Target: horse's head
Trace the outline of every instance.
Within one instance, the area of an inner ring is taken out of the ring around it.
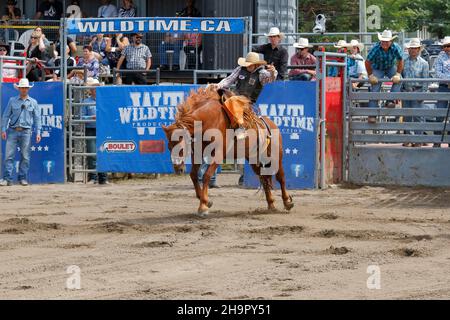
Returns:
[[[187,154],[187,144],[186,140],[190,137],[187,129],[179,128],[174,124],[167,127],[162,125],[162,129],[164,130],[168,143],[168,148],[171,154],[171,159],[175,173],[177,174],[181,174],[185,172],[185,158]]]
[[[217,90],[217,94],[219,95],[220,99],[222,102],[226,100],[235,95],[231,90],[224,88],[222,88]]]

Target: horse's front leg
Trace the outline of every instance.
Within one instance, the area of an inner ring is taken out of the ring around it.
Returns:
[[[208,191],[209,183],[211,178],[218,166],[218,164],[214,162],[209,165],[209,166],[202,178],[203,186],[201,191],[200,204],[198,211],[198,214],[203,217],[207,216],[209,213],[208,209],[212,206],[212,202],[208,200]]]
[[[265,192],[267,204],[268,204],[268,210],[271,211],[276,211],[276,208],[274,204],[275,201],[271,191],[273,187],[272,184],[272,176],[264,175],[260,175],[260,180]]]

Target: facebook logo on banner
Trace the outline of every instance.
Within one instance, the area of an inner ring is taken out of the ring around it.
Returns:
[[[262,115],[267,117],[273,121],[279,128],[283,141],[284,150],[282,163],[285,171],[287,189],[305,189],[314,188],[315,184],[317,136],[316,124],[317,120],[316,111],[316,86],[315,82],[295,81],[286,82],[280,81],[265,85],[257,101],[257,103]],[[247,164],[244,169],[244,186],[257,188],[260,183],[259,179],[255,176],[251,167]]]
[[[54,171],[55,167],[55,161],[43,161],[43,166],[44,172],[48,175],[52,175]]]
[[[62,82],[36,82],[34,86],[30,91],[30,96],[37,100],[41,113],[41,122],[42,126],[41,135],[42,139],[41,143],[35,144],[35,128],[33,128],[33,136],[31,137],[30,152],[30,164],[28,180],[31,184],[54,183],[63,183],[65,180],[65,148],[64,143],[65,139],[64,130],[64,88]],[[4,108],[7,104],[10,98],[18,94],[12,83],[1,83],[2,92],[0,109]],[[19,164],[17,161],[14,168],[17,174],[19,171]],[[16,152],[15,156],[15,160],[20,160],[20,152]],[[0,141],[2,145],[2,150],[5,150],[6,141]],[[4,158],[2,157],[0,164],[3,165]]]
[[[304,172],[304,165],[300,164],[292,164],[290,167],[291,171],[291,175],[296,178],[301,178]]]

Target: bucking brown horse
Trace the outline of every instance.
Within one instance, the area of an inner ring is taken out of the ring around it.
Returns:
[[[187,154],[183,151],[174,155],[172,151],[177,147],[190,145],[193,151],[191,156],[192,164],[190,175],[195,188],[196,195],[200,202],[198,214],[203,217],[208,215],[208,210],[213,204],[208,198],[208,188],[210,179],[221,162],[218,156],[218,151],[214,152],[208,168],[204,174],[202,187],[198,180],[198,171],[200,167],[199,158],[203,160],[203,152],[213,142],[201,140],[201,156],[194,159],[196,150],[195,143],[195,123],[201,123],[201,135],[205,134],[210,129],[215,129],[221,133],[222,137],[226,137],[230,130],[234,128],[233,120],[223,103],[235,95],[230,91],[221,89],[217,90],[213,88],[201,88],[196,91],[192,91],[185,101],[178,106],[175,122],[167,127],[163,127],[168,141],[168,147],[171,152],[173,165],[175,172],[180,173],[184,171],[184,160]],[[269,174],[263,174],[268,164],[262,162],[258,152],[257,160],[250,163],[253,170],[259,177],[261,184],[264,189],[269,211],[276,210],[271,190],[273,189],[272,180],[273,174],[280,184],[283,203],[286,210],[292,209],[294,204],[286,189],[284,170],[282,164],[283,151],[281,134],[276,135],[272,133],[279,132],[278,128],[271,120],[266,117],[262,120],[253,112],[250,100],[240,96],[240,101],[244,101],[245,105],[243,114],[246,130],[253,129],[257,136],[255,140],[247,136],[241,145],[245,146],[244,157],[249,162],[252,154],[263,149],[271,159],[276,159],[277,170]],[[242,155],[237,150],[238,143],[234,136],[231,142],[224,138],[221,148],[222,156],[229,155],[235,160]],[[184,135],[179,134],[174,140],[174,133],[182,131]]]

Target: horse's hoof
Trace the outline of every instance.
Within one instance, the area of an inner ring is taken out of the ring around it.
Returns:
[[[212,201],[208,201],[207,207],[210,208],[213,206],[213,202]]]
[[[196,215],[201,218],[205,218],[209,216],[209,211],[207,210],[203,211],[198,211]]]
[[[287,211],[289,211],[294,207],[294,203],[292,202],[288,202],[290,203],[285,203],[284,206]]]
[[[269,207],[267,210],[268,213],[277,213],[280,211],[275,207]]]

